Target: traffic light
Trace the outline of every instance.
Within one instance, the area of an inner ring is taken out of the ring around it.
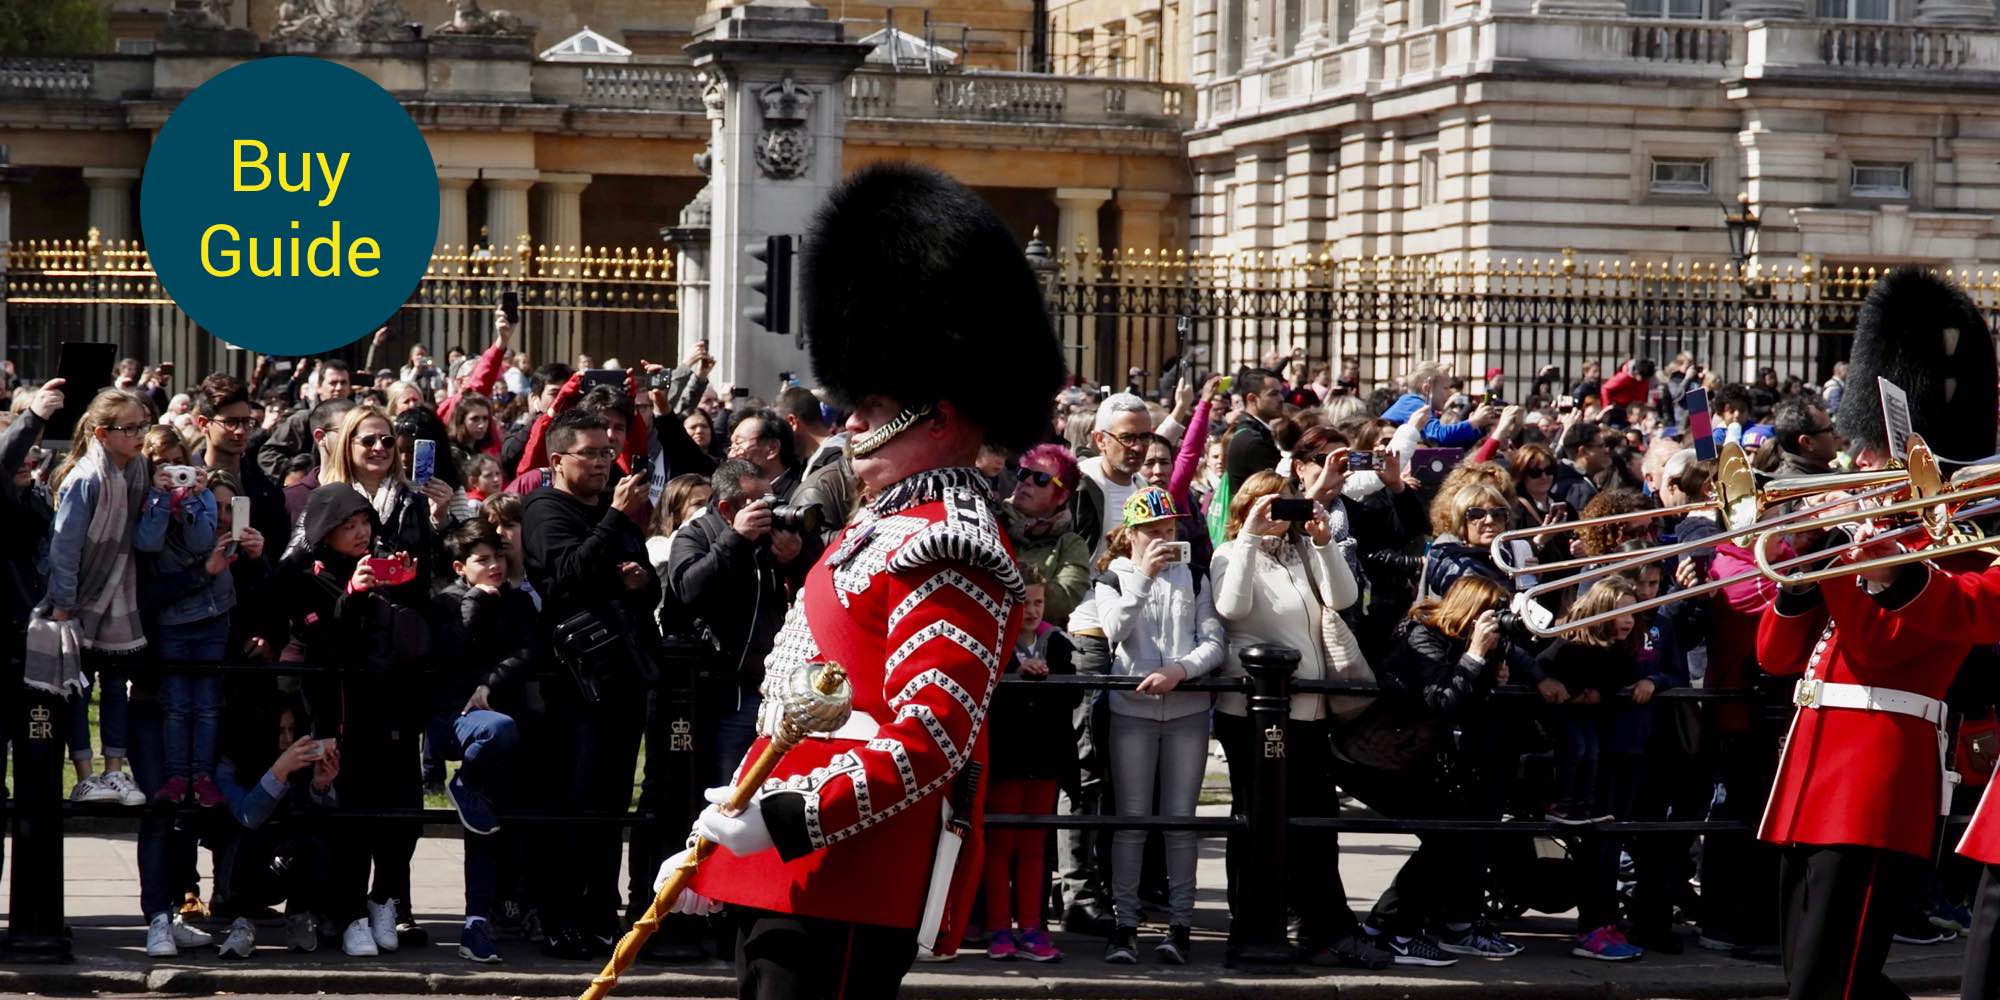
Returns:
[[[763,302],[746,307],[746,317],[768,331],[782,335],[791,333],[793,235],[768,235],[762,248],[751,247],[748,254],[762,266],[762,273],[753,272],[747,283],[748,290],[763,296]]]

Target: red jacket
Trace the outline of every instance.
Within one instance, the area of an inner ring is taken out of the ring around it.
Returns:
[[[988,737],[984,724],[994,685],[1020,628],[1020,582],[1004,532],[965,469],[924,473],[938,487],[906,507],[894,503],[899,486],[845,531],[810,573],[766,661],[767,691],[773,678],[815,662],[838,662],[850,672],[854,708],[882,724],[872,740],[810,738],[785,756],[758,798],[776,847],[745,859],[721,849],[697,871],[694,890],[713,899],[772,911],[898,928],[915,928],[920,920],[940,828],[940,810],[964,765],[985,760]],[[973,802],[971,833],[953,877],[952,912],[938,946],[949,952],[968,914],[981,867],[984,784]],[[760,738],[745,759],[755,760],[767,742]]]
[[[1885,711],[1803,707],[1796,712],[1758,836],[1776,844],[1862,845],[1927,857],[1933,853],[1941,783],[1938,728],[1921,718]],[[1783,594],[1765,614],[1758,633],[1758,657],[1766,673],[1798,675],[1807,671],[1826,682],[1881,686],[1941,699],[1973,645],[2000,639],[2000,618],[1971,612],[1979,600],[1991,601],[1980,578],[1918,566],[1873,596],[1854,579],[1831,581],[1804,595]]]
[[[1601,403],[1605,406],[1627,406],[1648,401],[1651,390],[1650,380],[1641,379],[1630,372],[1629,365],[1604,381],[1600,389]]]

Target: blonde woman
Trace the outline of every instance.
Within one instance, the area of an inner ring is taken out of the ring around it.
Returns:
[[[453,489],[439,478],[432,478],[420,488],[411,485],[404,472],[397,439],[390,418],[378,408],[363,406],[349,411],[340,424],[321,474],[321,483],[345,483],[356,489],[370,504],[378,517],[377,547],[383,554],[402,552],[417,560],[420,576],[442,573],[440,536],[449,523],[449,511],[454,495]]]

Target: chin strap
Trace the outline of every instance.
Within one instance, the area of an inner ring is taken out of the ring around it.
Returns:
[[[932,406],[926,405],[916,410],[905,408],[893,419],[851,440],[848,447],[849,458],[861,457],[880,449],[900,434],[914,426],[920,421],[933,415],[935,411]]]

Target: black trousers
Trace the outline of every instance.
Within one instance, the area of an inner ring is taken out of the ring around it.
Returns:
[[[341,772],[335,783],[341,808],[360,811],[422,808],[423,796],[419,748],[420,725],[394,730],[348,726],[340,737]],[[375,903],[398,900],[400,913],[411,901],[411,863],[421,832],[420,825],[408,821],[370,821],[350,823],[335,840],[338,878],[346,895],[353,900],[364,894]]]
[[[1995,935],[2000,929],[2000,866],[1983,865],[1974,902],[1973,924],[1968,935],[1965,967],[1962,980],[1961,994],[1964,1000],[2000,1000],[2000,938]]]
[[[1882,972],[1898,915],[1907,901],[1907,893],[1923,869],[1921,860],[1898,852],[1868,847],[1796,845],[1784,850],[1781,861],[1781,943],[1789,997],[1793,1000],[1907,1000],[1907,995]]]
[[[741,1000],[887,1000],[896,996],[902,980],[915,962],[916,931],[809,918],[732,906],[737,932],[736,965]]]
[[[1756,838],[1754,832],[1705,834],[1700,865],[1701,886],[1700,923],[1703,933],[1723,936],[1744,945],[1768,944],[1780,919],[1774,911],[1783,897],[1771,892],[1779,866],[1779,849]],[[1775,744],[1758,728],[1747,734],[1733,734],[1719,739],[1715,758],[1720,801],[1710,810],[1710,820],[1742,820],[1756,827],[1769,796],[1776,765]]]
[[[315,913],[343,923],[362,916],[353,900],[340,898],[329,891],[337,886],[336,857],[329,833],[304,829],[305,824],[280,821],[258,829],[238,831],[226,845],[215,851],[215,917],[228,920],[259,908],[287,904],[290,914]]]
[[[633,797],[633,779],[645,722],[645,692],[635,685],[611,685],[597,704],[585,704],[574,691],[545,685],[552,732],[567,741],[562,750],[567,759],[558,763],[557,807],[584,813],[615,814],[629,812]],[[622,827],[601,822],[580,822],[559,827],[558,855],[551,867],[561,870],[560,880],[550,884],[542,919],[551,930],[572,929],[615,939],[620,931],[621,895],[618,875],[625,852]]]

